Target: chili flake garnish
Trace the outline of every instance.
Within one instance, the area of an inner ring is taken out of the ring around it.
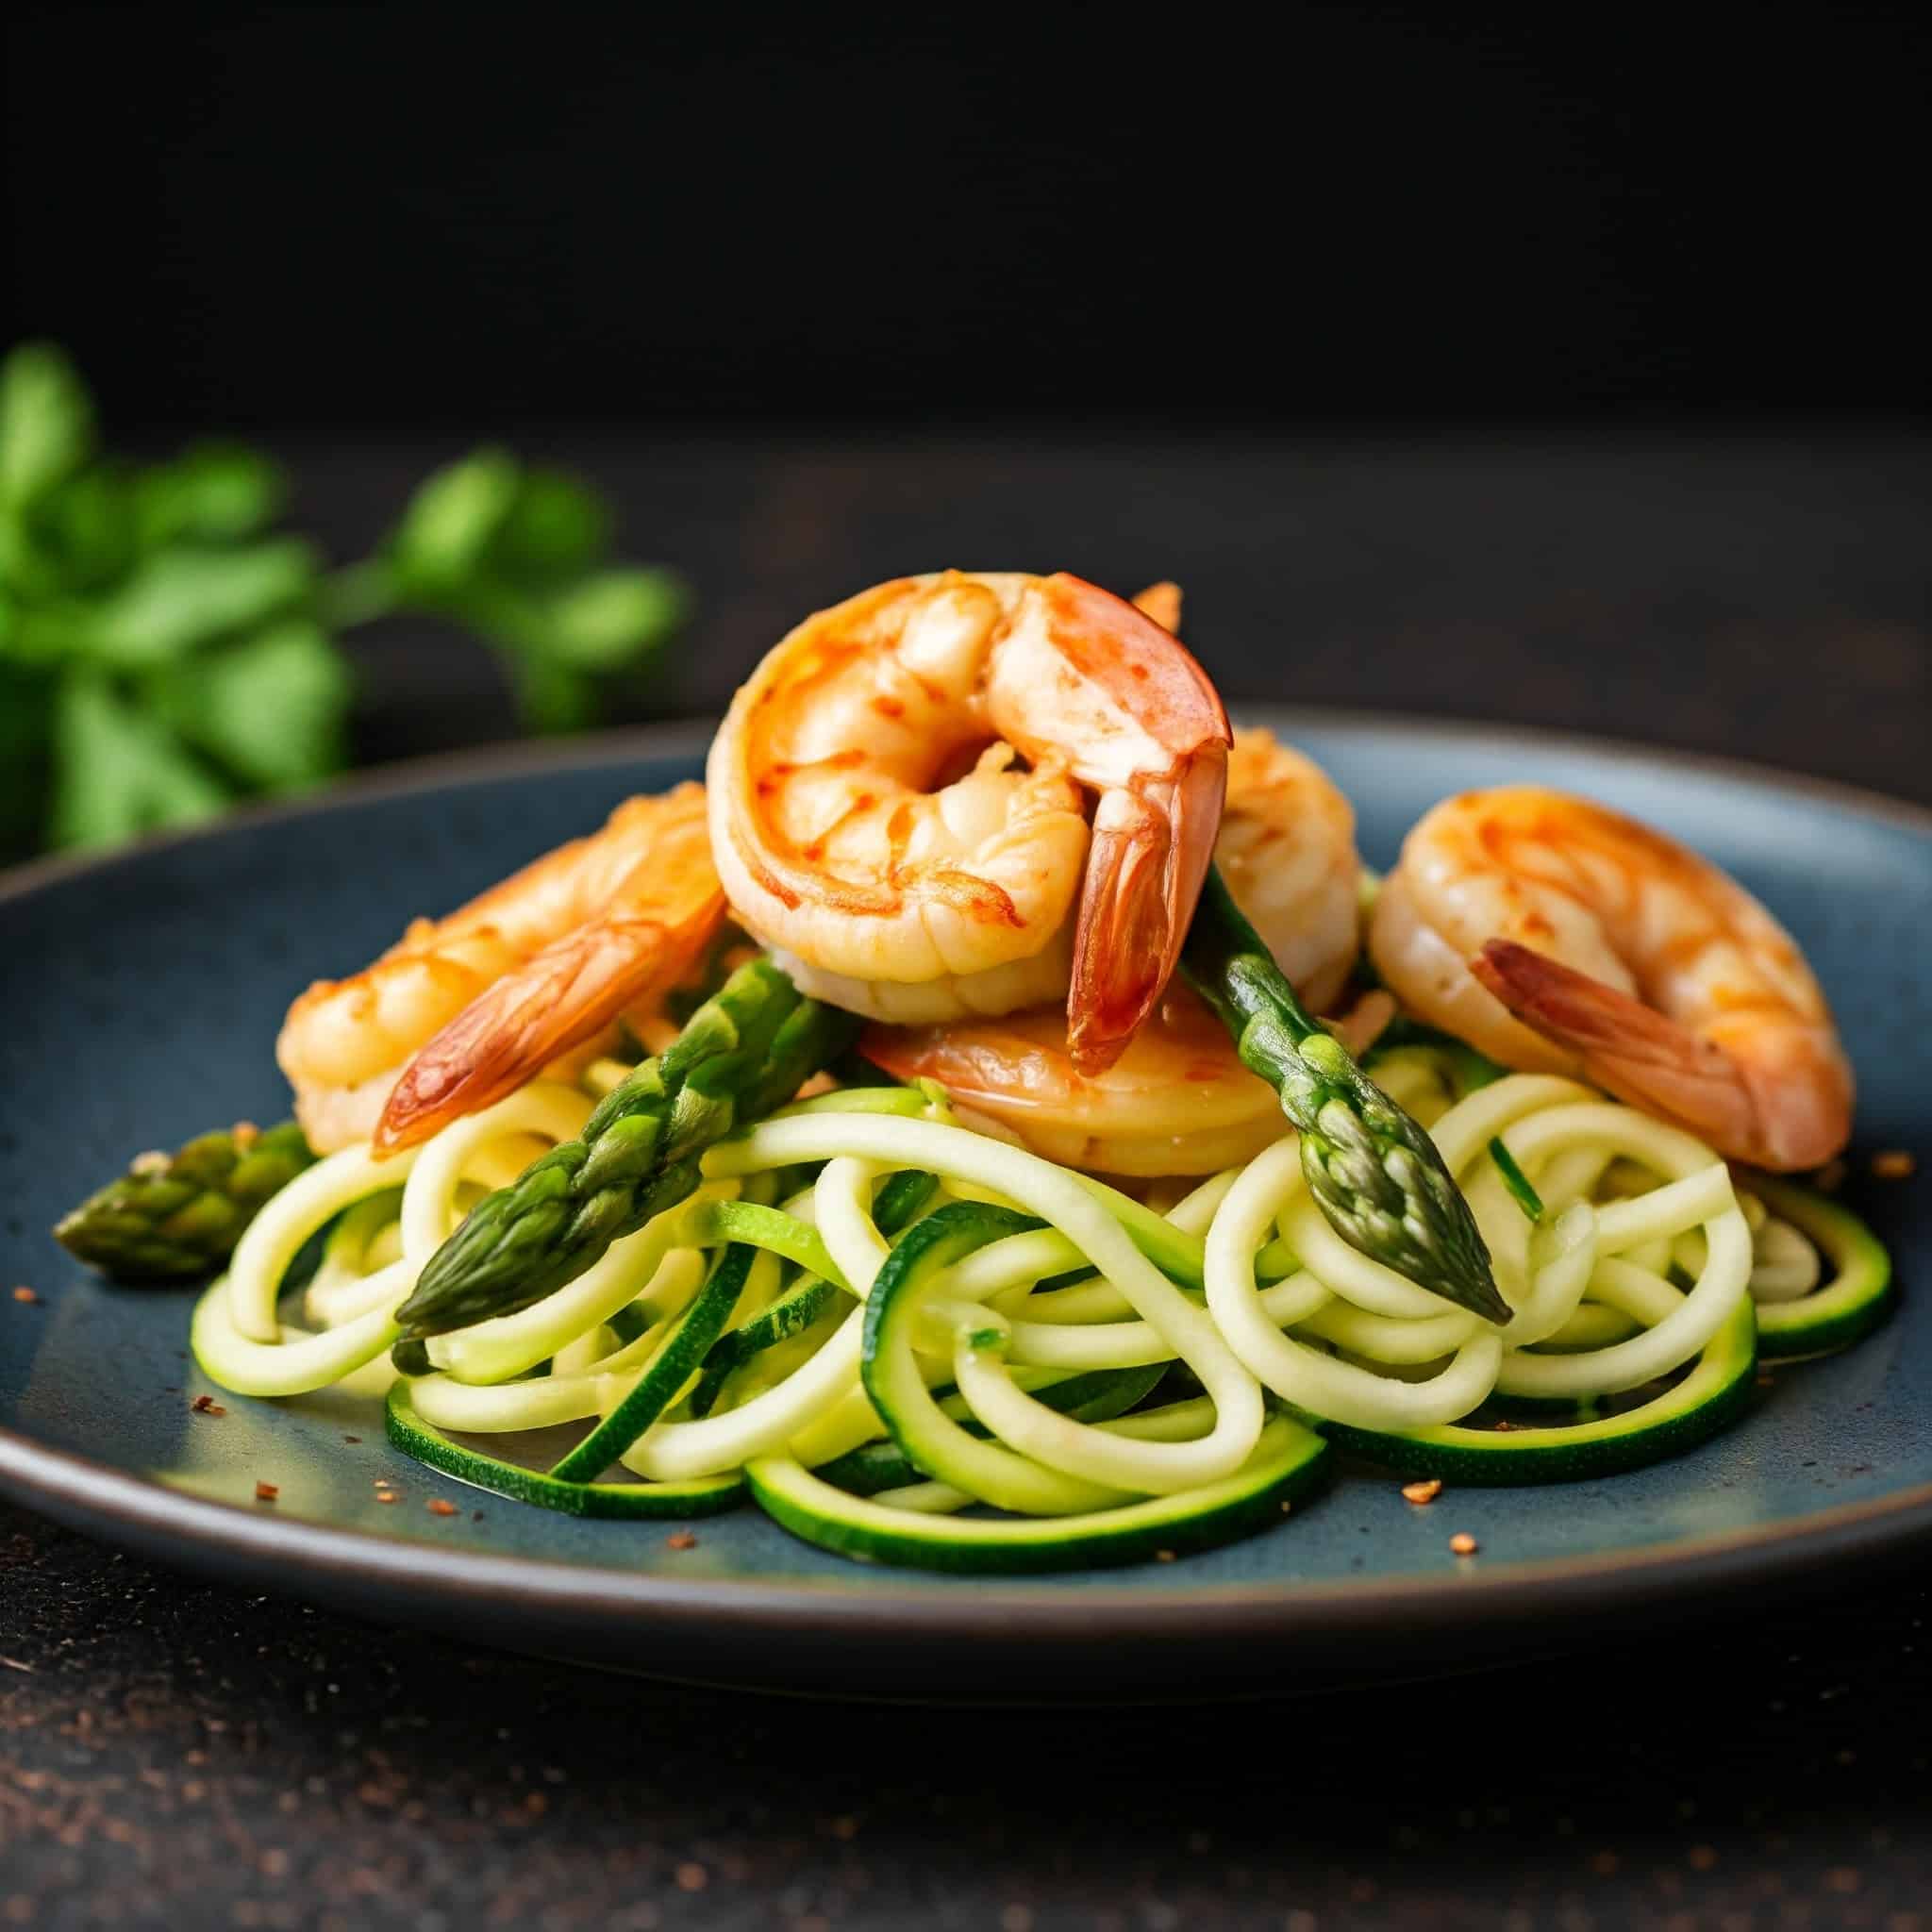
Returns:
[[[1433,1502],[1442,1490],[1443,1484],[1441,1479],[1432,1478],[1409,1483],[1402,1487],[1401,1493],[1404,1499],[1413,1505],[1424,1506]]]
[[[263,1480],[258,1480],[255,1486],[255,1496],[258,1501],[273,1503],[277,1499],[279,1492],[278,1485]]]
[[[1453,1554],[1461,1557],[1475,1555],[1479,1547],[1475,1537],[1466,1532],[1457,1534],[1451,1538],[1449,1546]]]

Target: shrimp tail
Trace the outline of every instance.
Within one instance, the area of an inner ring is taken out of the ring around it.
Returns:
[[[1200,666],[1158,620],[1084,580],[1061,572],[1044,582],[1044,605],[1052,648],[1100,710],[1126,719],[1167,757],[1164,767],[1150,762],[1123,784],[1102,758],[1074,769],[1100,792],[1078,910],[1068,1007],[1070,1052],[1077,1072],[1090,1078],[1111,1067],[1158,1001],[1174,969],[1212,857],[1224,806],[1231,733],[1221,699]],[[1179,591],[1164,584],[1145,592],[1161,615],[1179,623]]]
[[[1476,978],[1523,1024],[1580,1058],[1585,1074],[1620,1099],[1679,1123],[1691,1131],[1756,1164],[1786,1170],[1813,1166],[1836,1151],[1833,1125],[1804,1104],[1808,1086],[1790,1079],[1789,1069],[1757,1070],[1630,995],[1517,942],[1492,939],[1469,964]]]
[[[689,950],[684,934],[672,934],[659,920],[612,917],[573,932],[490,987],[420,1049],[405,1068],[388,1099],[373,1138],[377,1154],[399,1151],[428,1138],[452,1120],[477,1111],[518,1089],[553,1062],[610,1026],[625,1008],[661,992]],[[722,894],[713,899],[706,916],[712,924],[722,914]]]
[[[1175,968],[1211,858],[1223,810],[1226,774],[1225,759],[1209,758],[1183,763],[1174,779],[1105,793],[1097,809],[1077,919],[1069,1001],[1069,1049],[1076,1072],[1090,1079],[1113,1065],[1159,999]]]

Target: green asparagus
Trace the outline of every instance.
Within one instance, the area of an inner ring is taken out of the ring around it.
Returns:
[[[1425,1132],[1362,1074],[1343,1046],[1307,1012],[1269,952],[1236,905],[1217,869],[1210,867],[1181,958],[1181,971],[1224,1023],[1245,1065],[1277,1089],[1284,1112],[1301,1131],[1301,1159],[1311,1193],[1337,1232],[1353,1246],[1419,1285],[1493,1322],[1506,1323],[1512,1313],[1493,1284],[1489,1254],[1466,1202]]]
[[[858,1020],[803,996],[775,965],[761,957],[740,969],[694,1013],[664,1055],[644,1062],[601,1102],[577,1140],[560,1144],[533,1164],[515,1183],[484,1198],[431,1259],[396,1317],[405,1333],[402,1346],[532,1306],[590,1269],[614,1242],[694,1191],[702,1152],[732,1128],[780,1105],[856,1038]]]
[[[246,1124],[200,1135],[172,1156],[157,1152],[139,1156],[125,1174],[104,1187],[61,1220],[53,1232],[75,1257],[122,1280],[154,1282],[209,1276],[225,1262],[241,1235],[267,1199],[316,1159],[298,1124],[291,1121],[261,1132]]]

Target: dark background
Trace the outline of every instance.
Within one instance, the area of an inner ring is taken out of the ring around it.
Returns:
[[[8,333],[60,338],[99,383],[112,423],[272,431],[615,429],[676,421],[749,429],[984,424],[1095,438],[1156,421],[1244,433],[1300,426],[1536,426],[1856,415],[1890,421],[1927,402],[1924,309],[1904,291],[1922,257],[1928,10],[1906,6],[1469,8],[1393,5],[1217,9],[640,7],[15,7],[4,31]]]

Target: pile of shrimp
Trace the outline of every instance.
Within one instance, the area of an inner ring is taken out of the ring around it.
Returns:
[[[705,783],[624,803],[600,831],[549,854],[447,918],[415,923],[396,946],[352,977],[315,984],[291,1006],[276,1049],[308,1135],[321,1151],[368,1141],[381,1155],[409,1147],[536,1078],[609,1050],[622,1027],[658,1040],[671,992],[696,982],[734,927],[774,956],[804,991],[869,1017],[860,1051],[892,1075],[938,1079],[973,1122],[1065,1165],[1120,1176],[1199,1176],[1247,1159],[1288,1132],[1273,1090],[1244,1069],[1208,1009],[1172,975],[1210,861],[1305,1000],[1358,1050],[1397,1012],[1456,1036],[1507,1068],[1578,1076],[1736,1159],[1780,1171],[1818,1166],[1850,1135],[1853,1079],[1821,989],[1793,941],[1742,886],[1672,839],[1591,801],[1527,785],[1472,791],[1442,802],[1413,827],[1368,917],[1351,806],[1319,766],[1265,731],[1232,731],[1211,682],[1177,639],[1179,593],[1160,584],[1130,604],[1073,576],[948,572],[885,583],[809,618],[775,645],[738,694],[710,751]]]

